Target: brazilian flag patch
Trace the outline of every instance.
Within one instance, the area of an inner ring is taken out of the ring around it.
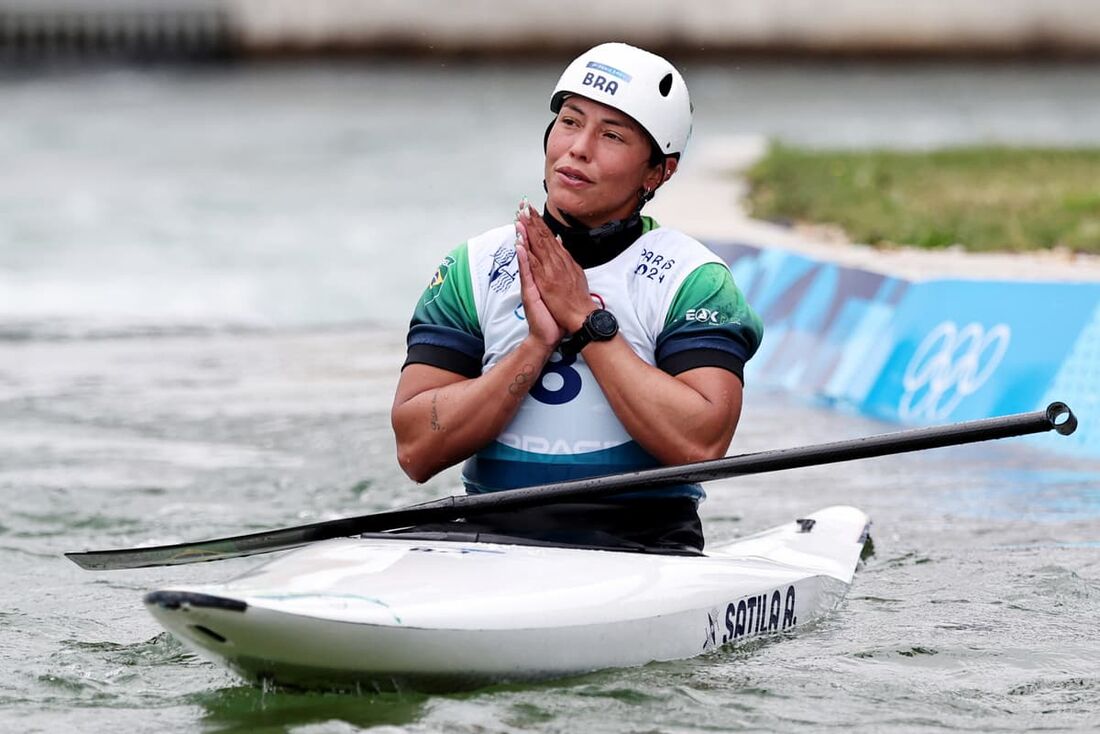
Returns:
[[[425,303],[430,302],[438,297],[441,288],[446,280],[449,270],[456,262],[454,258],[448,255],[443,259],[432,278],[428,286],[427,292],[425,295]]]

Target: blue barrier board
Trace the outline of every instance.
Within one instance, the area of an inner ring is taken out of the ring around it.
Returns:
[[[746,379],[843,403],[872,416],[910,424],[943,423],[1040,409],[1053,400],[1066,401],[1079,417],[1080,427],[1072,438],[1043,444],[1100,456],[1100,432],[1093,417],[1100,415],[1100,283],[1054,283],[950,279],[917,282],[816,260],[797,253],[745,243],[708,243],[729,265],[738,285],[765,322],[764,344],[746,369]]]

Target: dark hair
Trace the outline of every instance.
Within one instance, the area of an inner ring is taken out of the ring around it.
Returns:
[[[666,158],[672,157],[678,160],[680,154],[674,154],[670,155],[664,153],[654,139],[647,134],[651,147],[650,157],[648,162],[650,167],[652,167],[665,164]]]
[[[648,163],[650,167],[661,165],[664,163],[666,157],[660,148],[658,144],[654,141],[652,137],[647,135],[649,138],[651,149]]]

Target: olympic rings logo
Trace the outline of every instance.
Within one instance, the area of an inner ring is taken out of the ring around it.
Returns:
[[[940,420],[950,415],[965,397],[975,392],[989,379],[1004,357],[1011,339],[1011,331],[1005,323],[998,324],[987,331],[981,324],[975,322],[968,324],[960,330],[953,321],[945,321],[932,330],[919,345],[906,368],[903,380],[904,392],[899,405],[899,414],[904,419]]]

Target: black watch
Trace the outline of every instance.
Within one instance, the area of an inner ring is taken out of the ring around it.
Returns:
[[[561,343],[559,348],[562,354],[577,354],[592,341],[608,341],[618,333],[619,325],[613,314],[605,309],[594,309],[586,318],[581,328],[576,332],[566,337]]]

